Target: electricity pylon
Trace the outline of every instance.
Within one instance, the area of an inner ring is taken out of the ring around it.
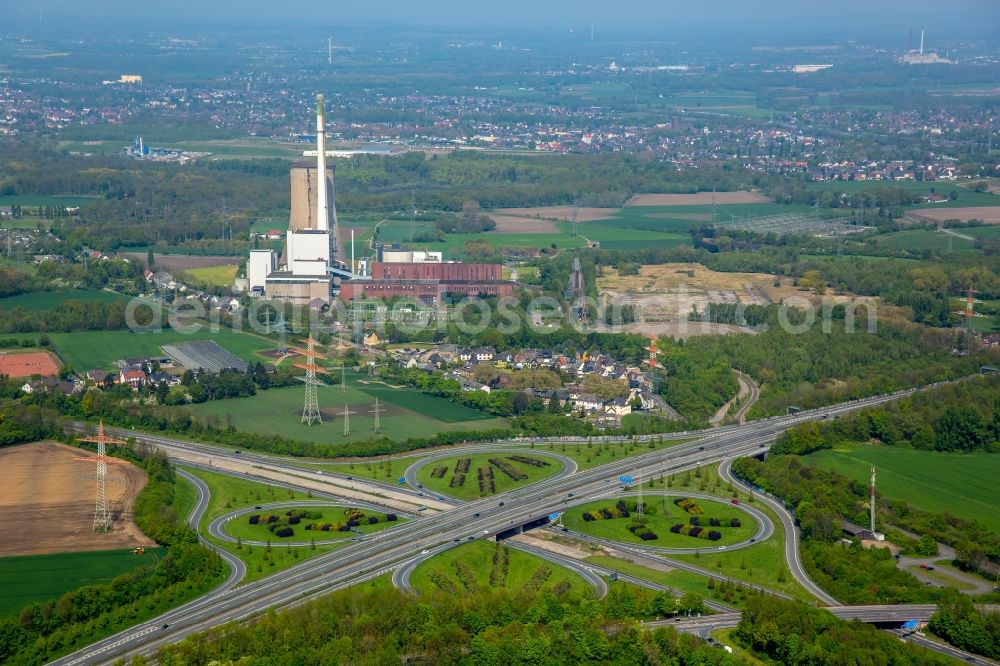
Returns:
[[[374,409],[370,410],[374,415],[374,431],[377,435],[380,431],[380,414],[385,408],[380,407],[379,400],[376,396],[375,401]]]
[[[128,442],[105,435],[102,420],[99,425],[98,434],[92,437],[77,438],[81,442],[97,443],[97,456],[75,458],[75,460],[92,463],[97,462],[97,487],[93,531],[108,532],[112,527],[112,523],[106,490],[107,464],[127,464],[122,460],[106,456],[106,444],[112,444],[121,445]]]
[[[306,348],[292,350],[306,358],[305,362],[294,364],[294,366],[305,370],[306,374],[303,380],[306,386],[302,422],[310,426],[314,423],[321,423],[322,419],[318,404],[317,387],[326,385],[317,378],[317,373],[327,373],[326,369],[316,365],[315,360],[326,360],[324,356],[315,351],[316,342],[311,336],[306,339]]]

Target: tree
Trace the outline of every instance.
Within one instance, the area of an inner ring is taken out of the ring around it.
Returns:
[[[155,259],[154,254],[152,248],[147,249],[147,267],[149,270],[153,270],[155,265]]]

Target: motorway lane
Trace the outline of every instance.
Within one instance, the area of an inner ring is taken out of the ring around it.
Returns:
[[[413,512],[423,506],[435,510],[446,510],[453,507],[453,503],[440,501],[424,496],[405,487],[401,488],[373,480],[354,478],[297,466],[290,460],[283,460],[211,445],[202,444],[129,430],[106,427],[107,434],[124,439],[132,437],[155,446],[173,460],[210,469],[251,474],[268,482],[280,481],[295,483],[301,488],[315,492],[335,493],[345,499],[370,500],[377,497],[379,502],[394,510]],[[70,425],[75,432],[91,432],[90,424],[76,422]]]
[[[199,478],[181,469],[176,469],[176,473],[193,484],[198,492],[197,502],[188,518],[188,524],[198,533],[200,542],[207,547],[215,552],[226,561],[230,568],[230,574],[224,583],[210,594],[220,593],[229,590],[241,581],[246,573],[246,565],[241,559],[203,538],[199,529],[199,525],[207,509],[210,496],[210,491],[207,485]]]
[[[606,492],[604,477],[614,478],[623,473],[650,475],[723,460],[728,457],[752,454],[763,448],[780,432],[798,423],[885,403],[913,393],[914,389],[786,416],[769,418],[743,425],[718,429],[702,440],[609,463],[563,479],[542,481],[494,498],[466,504],[437,515],[433,519],[416,521],[391,531],[380,543],[382,549],[375,553],[364,552],[368,544],[356,544],[325,554],[285,571],[230,592],[224,602],[213,599],[186,613],[179,623],[150,636],[148,632],[138,632],[113,646],[97,643],[100,652],[95,654],[93,645],[70,656],[77,663],[102,663],[138,651],[154,651],[157,645],[176,641],[205,627],[243,618],[267,608],[292,604],[393,568],[423,549],[478,534],[483,530],[502,530],[518,521],[528,522],[556,510],[569,490],[582,497]],[[212,455],[234,455],[216,448]]]
[[[426,490],[418,481],[416,476],[419,470],[430,463],[440,460],[456,457],[468,456],[486,453],[496,453],[503,450],[496,447],[482,446],[477,446],[443,452],[426,457],[413,463],[407,467],[403,474],[403,478],[410,487],[419,491],[436,495],[444,495],[443,499],[450,499],[458,503],[457,499],[440,492]],[[555,459],[563,464],[563,468],[549,479],[560,479],[570,476],[576,472],[578,468],[576,461],[569,457],[549,451],[530,450],[517,452],[523,455],[537,455],[542,457]]]
[[[741,486],[773,510],[779,517],[782,523],[785,535],[785,557],[794,578],[811,594],[831,606],[839,605],[838,601],[813,581],[806,571],[801,560],[799,534],[799,530],[792,515],[785,507],[783,503],[765,494],[759,492],[732,474],[731,467],[734,458],[730,458],[723,461],[719,467],[719,473],[722,478],[736,487]]]

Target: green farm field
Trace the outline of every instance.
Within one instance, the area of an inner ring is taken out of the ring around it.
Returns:
[[[494,570],[494,554],[497,549],[507,547],[489,540],[478,540],[450,549],[417,566],[411,577],[412,586],[420,593],[443,592],[451,594],[491,588],[504,589],[516,592],[526,589],[535,574],[546,569],[550,572],[548,576],[538,576],[545,579],[540,588],[547,591],[564,582],[569,584],[569,589],[578,593],[588,593],[590,589],[586,582],[572,572],[558,565],[547,562],[536,556],[509,548],[508,552],[508,565],[505,577],[500,575],[499,568],[491,584],[491,574]],[[460,569],[464,570],[467,579],[464,584],[458,573]]]
[[[619,233],[625,230],[644,230],[675,234],[687,240],[689,229],[694,225],[706,225],[712,222],[712,205],[685,205],[683,206],[625,206],[607,221],[589,223],[580,226],[581,233],[589,237],[590,230],[596,227],[603,227],[613,229]],[[716,223],[721,226],[726,226],[744,218],[768,216],[789,213],[809,213],[813,211],[813,207],[802,205],[789,205],[773,203],[749,203],[747,204],[720,204],[716,206]]]
[[[166,553],[166,548],[150,548],[142,556],[134,555],[129,549],[71,553],[64,553],[0,558],[0,589],[4,590],[0,598],[0,617],[18,612],[28,604],[57,598],[66,592],[88,585],[111,582],[115,577],[142,567],[151,566]]]
[[[338,385],[319,389],[319,406],[324,419],[321,424],[309,426],[300,422],[304,396],[302,387],[277,388],[259,392],[253,397],[208,402],[190,407],[192,414],[211,423],[225,424],[232,423],[241,429],[325,444],[365,440],[383,436],[400,440],[409,437],[428,437],[445,430],[479,430],[508,427],[506,421],[443,399],[426,395],[409,388],[394,389],[381,385],[361,385],[348,376],[348,387],[343,391]],[[376,396],[380,403],[380,432],[375,434],[373,409]],[[343,435],[343,411],[346,404],[350,412],[351,435]]]
[[[885,446],[863,446],[854,448],[822,451],[802,458],[804,463],[837,471],[858,482],[867,483],[872,465],[877,469],[879,492],[892,499],[908,502],[921,509],[934,512],[948,512],[963,519],[977,519],[992,530],[1000,532],[1000,496],[997,492],[996,480],[1000,477],[1000,457],[989,453],[973,453],[963,454],[922,451]]]
[[[221,328],[214,333],[207,327],[190,335],[169,329],[143,334],[128,330],[112,331],[81,331],[69,333],[54,333],[48,334],[56,351],[65,363],[79,370],[98,368],[108,369],[121,358],[162,354],[161,347],[166,344],[208,339],[213,340],[232,353],[248,361],[265,361],[257,352],[275,348],[274,344],[266,339],[249,334],[235,332],[228,328]]]
[[[66,196],[58,195],[0,195],[0,206],[21,206],[34,208],[47,206],[80,207],[85,206],[100,198],[96,196],[84,196],[70,195]]]
[[[19,307],[31,310],[51,310],[66,302],[75,300],[84,303],[98,302],[103,303],[127,300],[127,296],[103,290],[84,290],[79,291],[63,291],[39,292],[8,297],[0,299],[0,309],[5,310]]]
[[[616,500],[608,499],[589,503],[569,509],[563,514],[562,522],[569,529],[598,537],[621,542],[675,548],[709,549],[741,542],[753,536],[756,530],[756,521],[747,513],[735,507],[723,503],[695,498],[693,500],[703,511],[700,515],[704,531],[718,530],[723,536],[717,541],[671,533],[670,526],[677,524],[687,524],[693,516],[674,504],[672,497],[651,496],[645,500],[649,509],[645,514],[646,525],[659,538],[645,542],[628,530],[633,521],[632,517],[586,521],[582,518],[584,513],[605,508],[614,509]],[[708,517],[721,519],[723,527],[708,527]],[[740,519],[740,527],[728,527],[730,519]],[[626,501],[635,501],[635,497],[629,496]]]
[[[876,242],[883,247],[900,248],[912,251],[933,250],[958,252],[971,252],[976,251],[974,242],[932,230],[924,229],[917,229],[892,233],[876,237]]]
[[[196,282],[211,286],[217,286],[226,287],[232,285],[236,277],[239,266],[235,263],[208,267],[185,269],[182,274],[189,276]]]
[[[418,471],[417,478],[419,482],[432,491],[465,500],[472,500],[498,493],[503,493],[550,477],[559,472],[563,466],[558,460],[544,456],[532,455],[531,451],[498,451],[493,453],[479,454],[468,456],[458,456],[430,462]],[[520,481],[512,479],[498,468],[489,463],[490,458],[498,459],[508,463],[525,474],[529,478]],[[492,467],[495,493],[486,488],[484,492],[479,491],[478,471],[481,467],[484,471]],[[456,476],[455,471],[458,460],[465,458],[470,460],[469,470],[465,473],[463,485],[451,486],[452,481]],[[508,459],[512,454],[547,462],[549,466],[539,467]],[[448,470],[443,477],[436,478],[431,474],[437,467],[443,467]]]

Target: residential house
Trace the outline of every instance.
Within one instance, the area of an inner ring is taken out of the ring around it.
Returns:
[[[119,383],[130,385],[134,391],[141,387],[146,383],[146,373],[141,370],[135,369],[124,369],[120,372],[119,379]]]

